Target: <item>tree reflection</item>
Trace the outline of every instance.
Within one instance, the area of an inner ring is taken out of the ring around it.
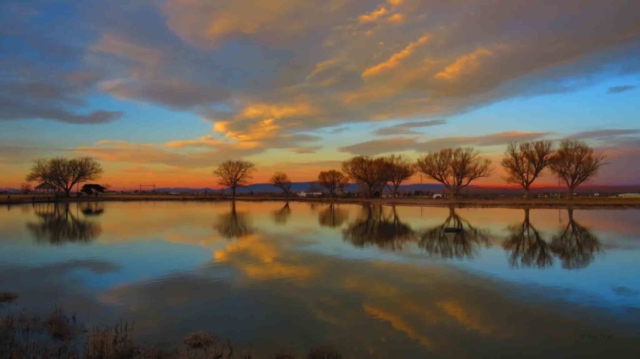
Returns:
[[[344,211],[334,204],[330,204],[327,208],[319,212],[318,221],[321,226],[325,227],[336,228],[341,226],[347,220],[348,216],[348,212]]]
[[[557,255],[562,262],[562,267],[566,269],[577,269],[586,267],[594,260],[594,253],[600,251],[600,244],[598,239],[592,232],[575,221],[573,217],[573,209],[568,209],[568,214],[569,220],[565,228],[552,238],[550,247],[552,252]]]
[[[508,238],[503,243],[503,247],[506,251],[510,252],[509,263],[511,267],[532,267],[545,268],[553,265],[553,259],[550,246],[541,236],[537,229],[530,223],[529,214],[529,209],[525,209],[525,216],[524,221],[520,224],[513,225],[508,227],[510,233]]]
[[[277,210],[272,213],[273,217],[274,223],[281,225],[282,225],[286,224],[288,220],[291,215],[291,211],[290,207],[289,202],[286,202],[286,203],[281,209]]]
[[[401,222],[397,214],[395,205],[389,213],[380,206],[375,206],[365,205],[362,209],[361,213],[358,219],[347,227],[343,232],[343,239],[350,242],[357,247],[366,247],[372,245],[385,249],[396,250],[401,249],[403,244],[411,241],[415,238],[413,230],[407,225]]]
[[[99,216],[103,214],[104,212],[104,202],[85,202],[82,206],[81,210],[84,215],[87,216]]]
[[[418,243],[420,247],[426,250],[429,254],[439,256],[443,258],[473,258],[476,253],[476,247],[480,244],[489,245],[489,235],[488,231],[475,228],[468,222],[455,213],[455,209],[451,206],[448,218],[440,225],[424,231],[420,234]]]
[[[251,227],[248,220],[248,216],[243,212],[237,212],[235,201],[231,201],[231,208],[230,212],[218,216],[214,225],[214,228],[219,234],[228,239],[238,238],[252,234],[254,230]]]
[[[98,223],[81,219],[70,211],[69,204],[65,204],[42,204],[34,205],[34,212],[39,219],[39,222],[30,222],[26,224],[27,228],[39,243],[46,243],[58,245],[70,242],[88,243],[100,235],[102,230]]]

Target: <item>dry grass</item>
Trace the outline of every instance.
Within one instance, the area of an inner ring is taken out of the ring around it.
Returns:
[[[70,318],[60,309],[56,309],[44,319],[24,313],[10,314],[0,319],[0,358],[15,359],[57,358],[62,359],[198,359],[254,359],[250,351],[235,355],[230,341],[218,337],[212,333],[200,331],[187,335],[179,346],[169,349],[146,347],[136,343],[132,337],[133,326],[125,322],[121,322],[115,325],[95,327],[89,330],[77,323],[74,315]],[[342,359],[341,355],[331,348],[321,347],[310,351],[306,358],[311,359]],[[281,353],[274,356],[280,359],[296,359],[295,355]]]

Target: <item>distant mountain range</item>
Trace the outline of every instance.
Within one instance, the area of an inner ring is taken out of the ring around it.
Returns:
[[[236,192],[242,194],[255,193],[278,193],[282,191],[281,189],[265,182],[260,184],[254,184],[238,188]],[[155,192],[170,193],[168,192],[191,193],[201,193],[206,192],[213,193],[220,192],[220,189],[204,188],[187,188],[176,187],[172,188],[157,188]],[[399,187],[401,191],[413,191],[418,190],[435,192],[434,191],[443,191],[445,186],[437,184],[412,184]],[[292,184],[292,192],[307,192],[316,191],[321,192],[325,191],[323,188],[316,184],[314,190],[314,182],[296,182]],[[350,192],[358,191],[359,188],[357,184],[349,184],[345,187],[345,191]]]
[[[578,189],[577,192],[597,192],[602,194],[623,193],[633,193],[640,192],[640,186],[585,186]],[[500,187],[478,186],[469,186],[464,192],[479,194],[499,194],[512,195],[521,194],[523,190],[517,187]],[[256,193],[281,193],[280,189],[268,183],[261,183],[238,188],[237,192],[241,194]],[[417,190],[435,192],[443,192],[446,188],[440,184],[409,184],[400,186],[400,191],[405,192],[412,192]],[[155,190],[158,192],[201,193],[205,192],[214,193],[220,192],[220,189],[206,188],[177,188],[160,188]],[[296,182],[292,184],[292,192],[311,192],[314,182]],[[555,186],[557,187],[540,187],[531,189],[531,193],[558,192],[565,192],[566,188]],[[348,192],[355,192],[359,190],[358,184],[348,184],[344,190]],[[316,189],[313,191],[326,191],[315,183]]]
[[[640,192],[640,185],[632,186],[613,186],[598,185],[594,186],[583,186],[578,189],[577,193],[585,192],[592,193],[597,192],[601,194],[630,193],[636,193]],[[493,194],[516,195],[522,193],[522,189],[517,187],[508,187],[470,186],[462,192],[464,193],[487,194]],[[241,194],[256,193],[281,193],[280,189],[268,183],[260,183],[238,188],[237,192]],[[155,192],[166,193],[174,192],[181,193],[219,193],[221,189],[208,188],[169,187],[167,188],[157,188]],[[435,192],[441,192],[445,190],[445,186],[438,184],[409,184],[400,186],[400,191],[407,192],[412,192],[417,190]],[[313,182],[296,182],[292,184],[292,192],[299,192],[324,191],[324,189]],[[532,188],[531,193],[558,192],[563,192],[567,190],[562,187],[554,186],[556,187],[546,187]],[[11,194],[19,194],[21,190],[12,188],[1,188],[0,192]],[[344,188],[348,192],[355,192],[359,190],[358,184],[349,184]],[[313,190],[314,183],[316,188]]]

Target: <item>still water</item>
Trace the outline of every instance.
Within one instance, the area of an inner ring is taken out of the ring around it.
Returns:
[[[455,209],[435,207],[401,207],[264,202],[212,203],[182,202],[111,202],[62,205],[44,204],[0,207],[0,290],[19,293],[18,307],[41,314],[60,306],[88,324],[111,324],[121,318],[135,323],[135,335],[146,344],[176,342],[192,331],[207,330],[229,339],[237,345],[253,348],[254,354],[271,354],[283,350],[300,355],[313,346],[332,345],[347,358],[457,358],[514,356],[523,357],[640,357],[640,210]]]

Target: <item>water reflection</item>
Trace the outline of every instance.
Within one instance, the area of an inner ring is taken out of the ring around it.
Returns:
[[[573,217],[573,209],[568,209],[568,216],[569,220],[564,229],[560,231],[557,235],[553,237],[550,247],[552,252],[561,260],[563,269],[577,269],[586,267],[594,260],[594,253],[600,251],[600,244],[598,238],[588,229],[579,224]]]
[[[40,219],[36,222],[28,222],[26,226],[38,243],[45,243],[57,245],[63,244],[69,242],[77,242],[86,243],[91,241],[100,235],[102,230],[99,224],[79,218],[79,215],[72,212],[68,203],[64,204],[58,204],[49,203],[45,204],[33,204],[34,214]]]
[[[347,227],[343,232],[343,239],[351,243],[357,247],[365,247],[373,245],[383,249],[398,250],[402,248],[403,244],[412,241],[415,237],[414,232],[410,226],[400,221],[400,219],[394,205],[389,212],[381,206],[376,206],[364,205],[358,219]]]
[[[287,203],[280,209],[273,211],[272,214],[274,222],[275,223],[279,225],[285,225],[288,221],[291,215],[291,211],[290,207],[289,202],[285,202]]]
[[[448,218],[442,224],[420,232],[418,240],[418,245],[430,254],[444,258],[455,258],[459,259],[468,258],[473,258],[476,254],[477,248],[480,244],[489,245],[489,233],[487,230],[479,229],[473,226],[466,220],[462,218],[456,213],[454,208],[450,206]]]
[[[104,212],[104,202],[86,202],[82,204],[81,212],[86,216],[99,216],[103,214]]]
[[[529,209],[525,209],[525,218],[521,224],[512,225],[508,227],[509,233],[508,239],[504,241],[503,248],[510,253],[509,258],[509,263],[511,267],[534,267],[543,268],[550,267],[553,263],[553,259],[550,245],[542,238],[538,230],[530,223]]]
[[[341,227],[344,222],[348,219],[348,212],[340,208],[334,204],[330,204],[327,208],[319,212],[318,218],[318,222],[320,226],[334,228]]]
[[[229,212],[218,216],[214,224],[214,228],[219,234],[228,239],[240,238],[251,234],[255,231],[250,225],[248,215],[244,212],[238,212],[236,209],[236,204],[234,200],[231,204],[231,208]]]

